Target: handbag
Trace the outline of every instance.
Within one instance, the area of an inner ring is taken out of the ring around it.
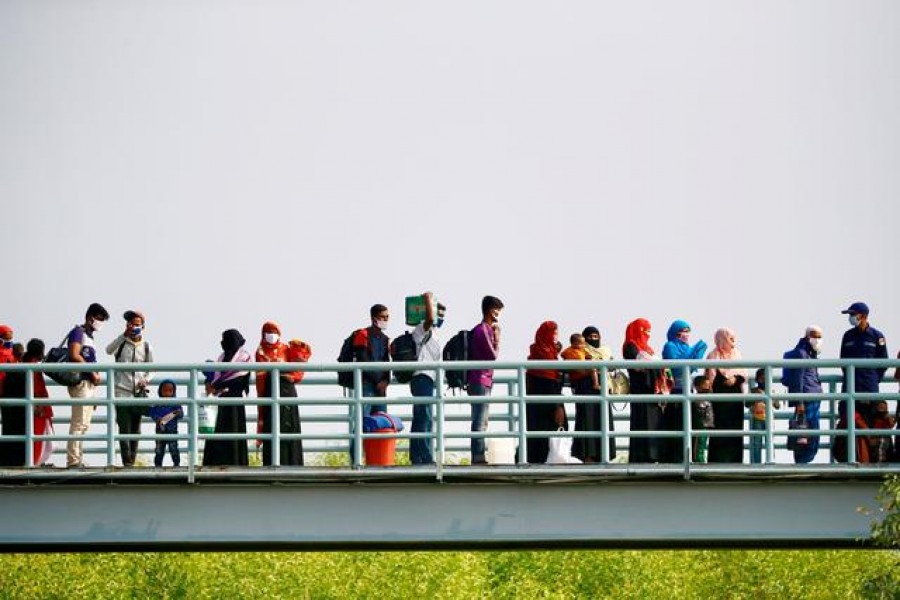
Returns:
[[[70,362],[69,358],[68,343],[68,334],[58,346],[50,349],[47,354],[43,362],[47,364],[57,364]],[[72,371],[49,371],[45,373],[47,377],[56,382],[67,387],[77,385],[81,380],[81,373]]]
[[[580,464],[582,461],[570,455],[573,441],[571,437],[553,437],[549,439],[549,449],[546,464]],[[561,427],[556,431],[561,432],[566,430]]]
[[[715,429],[715,421],[713,409],[711,402],[707,400],[698,400],[693,402],[693,420],[696,424],[695,428],[710,429]]]
[[[630,382],[625,372],[617,369],[610,376],[612,395],[628,395],[630,392]]]
[[[805,411],[802,407],[802,405],[798,405],[794,414],[789,421],[789,431],[800,431],[809,429],[809,425],[805,415]],[[798,450],[807,447],[809,443],[809,438],[805,436],[788,436],[787,447],[790,450]]]

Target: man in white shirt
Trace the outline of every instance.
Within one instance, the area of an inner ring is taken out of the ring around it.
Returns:
[[[437,331],[443,323],[446,307],[439,303],[435,306],[433,293],[427,292],[423,295],[425,303],[425,319],[413,329],[412,335],[417,347],[417,361],[422,362],[436,362],[441,360],[441,345]],[[410,384],[412,397],[433,397],[435,390],[435,371],[420,370],[415,372]],[[412,464],[434,464],[433,440],[428,438],[410,439],[410,460]],[[414,404],[411,433],[431,433],[433,422],[433,404]]]

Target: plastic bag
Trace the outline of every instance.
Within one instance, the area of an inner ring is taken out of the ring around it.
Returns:
[[[571,456],[571,450],[573,441],[571,437],[553,437],[549,439],[549,449],[546,464],[579,464],[583,461]],[[566,430],[561,427],[556,431],[561,432]]]

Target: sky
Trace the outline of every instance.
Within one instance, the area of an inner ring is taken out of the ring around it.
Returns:
[[[448,3],[409,1],[4,1],[0,2],[0,176],[4,287],[0,321],[12,325],[21,341],[35,336],[56,344],[96,300],[114,315],[97,340],[104,346],[124,325],[120,313],[133,308],[146,312],[148,336],[159,362],[201,361],[218,355],[221,330],[238,327],[254,349],[263,321],[276,320],[287,336],[311,343],[315,362],[333,362],[344,336],[368,323],[368,306],[380,301],[392,309],[391,336],[402,333],[403,297],[432,289],[448,309],[445,334],[477,323],[483,294],[504,300],[502,359],[523,359],[541,321],[557,320],[562,336],[595,324],[619,356],[626,323],[640,316],[652,320],[654,346],[661,349],[669,322],[680,317],[693,323],[695,337],[711,342],[716,327],[733,327],[746,358],[779,358],[813,322],[825,327],[825,357],[836,357],[841,333],[849,327],[840,311],[856,300],[866,301],[893,354],[900,346],[900,291],[895,266],[900,216],[900,4],[895,2],[781,1],[463,1]]]

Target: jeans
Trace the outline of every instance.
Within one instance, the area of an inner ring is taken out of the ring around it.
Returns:
[[[485,402],[473,402],[471,405],[471,432],[483,432],[488,430],[489,412],[490,404]],[[471,464],[486,464],[485,449],[486,443],[484,438],[471,438]],[[473,384],[469,383],[467,391],[469,396],[490,396],[491,388],[480,384]]]
[[[431,433],[433,423],[432,412],[433,404],[414,404],[413,409],[413,415],[411,429],[411,433]],[[433,449],[433,439],[410,439],[410,460],[412,464],[434,464]],[[414,376],[410,383],[411,394],[415,397],[433,397],[435,389],[433,378],[423,374],[419,374]]]
[[[180,465],[180,453],[177,440],[164,441],[162,440],[156,440],[156,451],[154,461],[155,467],[162,467],[164,457],[167,448],[169,452],[174,466],[177,467]],[[169,428],[165,426],[156,426],[156,434],[177,434],[177,424],[175,427]]]
[[[377,404],[372,404],[364,403],[362,406],[362,413],[363,417],[377,412],[387,412],[387,405],[383,403]],[[364,380],[362,387],[362,396],[367,398],[384,397],[378,395],[377,387],[374,383]],[[355,414],[351,405],[351,415],[349,429],[351,434],[355,433],[355,425],[356,421]],[[350,463],[352,466],[354,459],[355,439],[351,439],[349,445]]]
[[[762,450],[767,436],[750,436],[749,444],[750,456],[750,464],[762,464]],[[751,415],[750,424],[750,431],[765,431],[766,427],[766,421],[755,419]]]

